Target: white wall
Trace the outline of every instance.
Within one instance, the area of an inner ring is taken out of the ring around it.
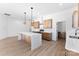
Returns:
[[[24,23],[24,19],[11,18],[10,16],[0,15],[0,39],[3,39],[9,36],[14,36],[18,34],[20,32],[25,32],[29,31],[30,27],[30,22],[29,24],[30,21],[28,19],[26,25],[22,24]]]
[[[8,36],[15,36],[16,35],[20,32],[28,32],[30,27],[30,24],[28,20],[27,21],[26,25],[22,24],[24,23],[24,19],[20,19],[22,20],[18,19],[8,18]]]
[[[0,39],[4,39],[7,35],[7,28],[8,30],[7,25],[7,17],[2,15],[0,15]]]

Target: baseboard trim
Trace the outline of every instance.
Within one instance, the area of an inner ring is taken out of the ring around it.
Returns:
[[[73,51],[71,52],[79,53],[79,51],[73,49],[65,48],[69,51]]]
[[[0,40],[6,39],[6,37],[0,37]]]
[[[14,37],[19,35],[9,35],[6,37]]]
[[[0,40],[6,39],[6,38],[18,36],[19,35],[7,35],[9,36],[1,37],[0,36]]]

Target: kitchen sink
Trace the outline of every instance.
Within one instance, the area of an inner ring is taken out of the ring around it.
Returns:
[[[69,36],[69,38],[78,39],[79,39],[79,36]]]

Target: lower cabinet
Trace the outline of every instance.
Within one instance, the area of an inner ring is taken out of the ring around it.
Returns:
[[[52,40],[52,33],[46,32],[42,32],[42,39],[46,40],[50,40],[48,41]]]
[[[66,39],[66,32],[58,32],[58,39]]]

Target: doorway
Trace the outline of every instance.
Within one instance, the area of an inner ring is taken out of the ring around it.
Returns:
[[[65,40],[66,38],[66,22],[64,21],[60,22],[57,22],[57,39],[61,39]]]

